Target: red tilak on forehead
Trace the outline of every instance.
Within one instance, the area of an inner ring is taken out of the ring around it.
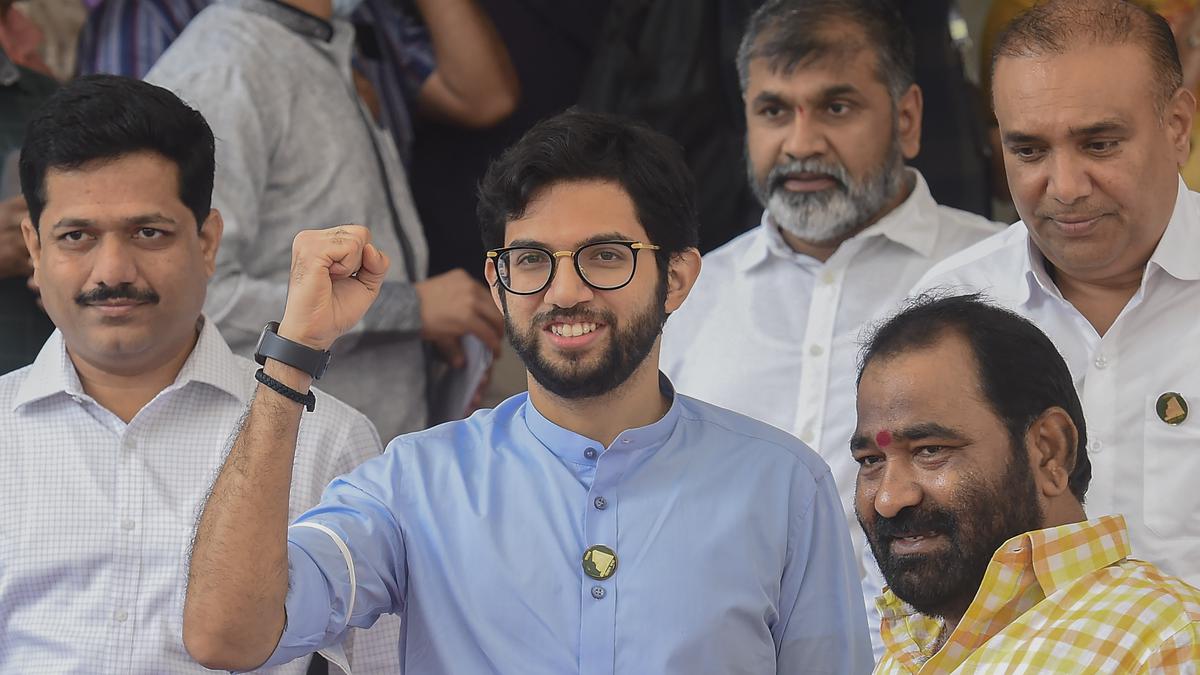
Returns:
[[[875,440],[878,447],[886,447],[890,445],[892,441],[892,434],[888,431],[884,430],[877,433]]]

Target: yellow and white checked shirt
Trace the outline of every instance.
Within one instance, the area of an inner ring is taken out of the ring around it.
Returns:
[[[1165,574],[1149,563],[1131,558],[1125,521],[1120,515],[1107,517],[1026,533],[1008,540],[993,556],[978,592],[963,618],[941,649],[932,653],[944,625],[942,620],[922,615],[887,590],[877,602],[883,618],[881,632],[887,651],[875,670],[875,674],[1014,673],[1200,673],[1200,590]]]

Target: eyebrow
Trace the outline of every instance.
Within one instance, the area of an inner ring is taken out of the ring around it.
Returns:
[[[968,436],[959,430],[934,422],[926,422],[912,425],[892,432],[893,437],[899,440],[916,441],[935,437],[952,439],[958,441],[968,440]],[[868,448],[871,444],[870,438],[862,434],[857,434],[851,439],[850,446],[851,452]]]
[[[128,227],[139,227],[160,224],[178,225],[175,220],[158,212],[134,216],[121,220],[122,224]],[[95,220],[83,218],[64,218],[53,225],[51,229],[55,230],[71,228],[83,228],[94,227],[98,224]]]
[[[589,244],[607,241],[638,241],[637,239],[616,231],[613,231],[594,235],[583,240],[576,242],[574,248],[578,248]],[[554,250],[554,247],[541,241],[530,239],[517,239],[510,243],[507,247],[533,247]]]
[[[1114,117],[1081,127],[1068,127],[1068,135],[1073,138],[1084,138],[1106,133],[1121,132],[1127,130],[1127,123]],[[1035,135],[1018,132],[1005,132],[1002,140],[1006,144],[1016,144],[1041,142],[1043,139]]]
[[[820,91],[819,96],[819,100],[827,100],[847,95],[860,95],[860,90],[852,84],[846,83],[832,85]],[[785,97],[778,92],[770,91],[762,91],[753,99],[757,103],[771,103],[783,105],[790,105]]]

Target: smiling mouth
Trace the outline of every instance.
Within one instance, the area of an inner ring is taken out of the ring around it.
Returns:
[[[598,329],[601,325],[594,322],[577,322],[575,323],[555,323],[550,325],[547,329],[552,333],[561,337],[576,337],[592,333]]]

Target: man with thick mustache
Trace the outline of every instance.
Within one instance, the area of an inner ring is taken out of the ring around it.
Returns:
[[[186,562],[195,517],[253,390],[254,362],[235,356],[202,310],[224,223],[211,204],[214,176],[214,137],[204,118],[167,90],[128,78],[96,76],[77,79],[51,96],[30,120],[20,158],[20,180],[29,211],[21,225],[46,311],[56,328],[32,364],[0,378],[0,673],[195,673],[204,670],[185,653],[181,621]],[[297,515],[317,502],[327,481],[382,451],[375,429],[364,416],[322,393],[299,436],[288,512]],[[354,666],[365,672],[396,672],[395,651],[371,647],[394,644],[398,628],[382,624],[355,639]],[[305,673],[305,663],[299,662],[272,672]]]
[[[886,653],[875,673],[1193,673],[1200,660],[1200,590],[1130,555],[1129,532],[1121,515],[1087,518],[1082,505],[1091,477],[1086,425],[1069,369],[1049,339],[1029,321],[973,296],[922,296],[877,330],[864,349],[858,388],[858,424],[850,448],[858,466],[856,512],[889,586],[878,602]]]
[[[1189,412],[1200,400],[1200,210],[1200,194],[1188,190],[1178,174],[1188,156],[1195,99],[1182,84],[1182,69],[1170,26],[1162,17],[1133,3],[1114,0],[1047,2],[1017,18],[998,39],[993,58],[993,95],[1010,188],[1022,222],[935,267],[917,288],[979,289],[1035,323],[1050,336],[1069,364],[1087,416],[1094,473],[1089,505],[1093,514],[1120,513],[1128,519],[1134,549],[1163,569],[1200,586],[1200,493],[1194,479],[1200,472],[1200,413]]]
[[[912,39],[894,8],[882,0],[770,0],[751,18],[738,57],[747,121],[747,172],[765,209],[761,226],[708,255],[690,302],[675,315],[664,336],[663,366],[680,391],[762,420],[800,437],[829,463],[849,514],[856,468],[844,452],[853,427],[853,377],[859,328],[894,306],[933,263],[998,231],[1001,225],[935,203],[921,175],[903,164],[919,152],[922,111],[921,90],[914,84]],[[864,546],[856,524],[847,520],[858,551]],[[870,607],[879,587],[870,585],[864,593]]]
[[[332,483],[320,505],[289,526],[285,509],[301,396],[312,378],[280,360],[268,360],[267,373],[293,390],[285,395],[261,387],[198,524],[183,625],[188,650],[209,667],[238,669],[282,662],[321,648],[353,626],[369,626],[385,613],[402,615],[401,660],[407,675],[490,673],[530,675],[585,674],[866,673],[872,664],[852,550],[832,476],[818,456],[794,438],[755,420],[677,394],[658,368],[659,331],[687,295],[700,269],[693,185],[679,147],[641,124],[600,114],[569,112],[537,125],[491,166],[482,184],[480,214],[494,299],[506,317],[510,338],[527,365],[529,390],[471,418],[393,439],[384,455]],[[302,233],[295,243],[293,275],[279,334],[303,348],[323,349],[368,310],[389,263],[360,226]]]

